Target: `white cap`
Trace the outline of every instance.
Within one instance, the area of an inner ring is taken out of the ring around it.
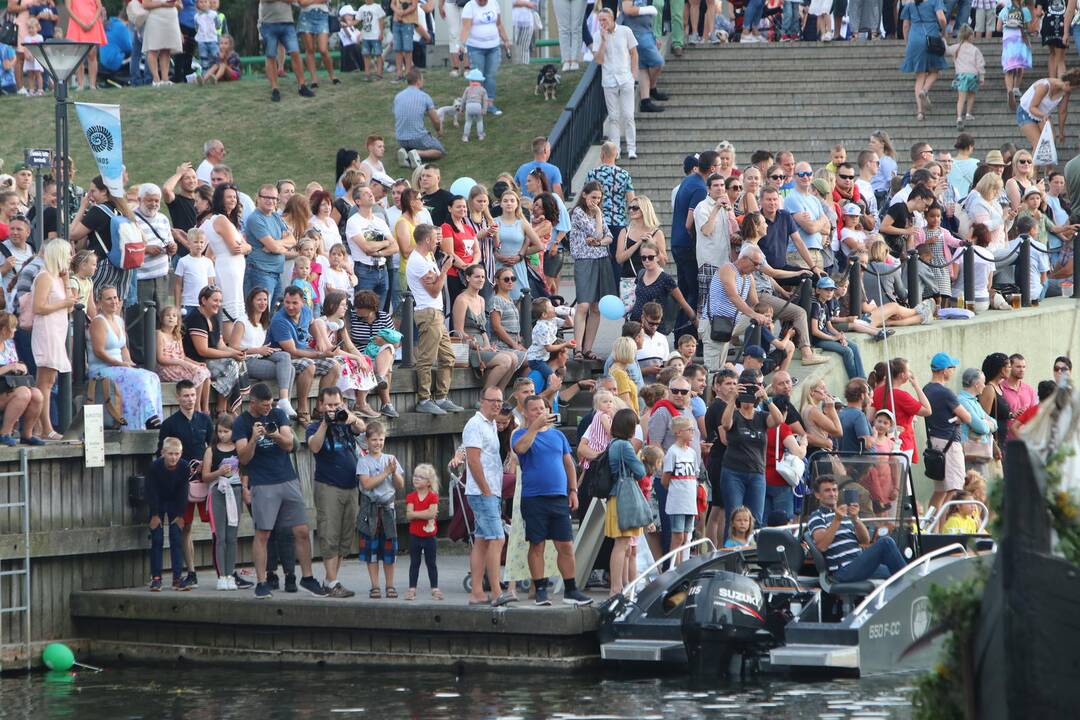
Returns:
[[[349,4],[345,4],[339,9],[338,13],[339,17],[346,15],[356,15],[356,10]]]

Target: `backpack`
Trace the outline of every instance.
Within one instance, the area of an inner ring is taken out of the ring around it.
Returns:
[[[582,483],[586,492],[590,497],[604,499],[610,497],[614,484],[614,480],[608,460],[608,452],[606,448],[598,457],[591,461],[583,476]]]
[[[111,248],[105,248],[99,237],[99,242],[111,265],[120,270],[129,270],[136,269],[142,266],[145,258],[145,240],[140,229],[126,217],[108,206],[100,204],[96,206],[110,216],[110,228]]]

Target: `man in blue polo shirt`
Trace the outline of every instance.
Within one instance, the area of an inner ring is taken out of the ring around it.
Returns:
[[[285,255],[295,247],[296,241],[280,213],[276,211],[279,197],[276,185],[266,183],[258,191],[256,209],[246,220],[244,228],[245,238],[252,250],[246,259],[244,282],[245,298],[256,286],[269,290],[270,306],[274,307],[281,299],[283,287],[280,279],[285,267]]]
[[[529,543],[528,562],[533,584],[536,589],[535,601],[537,605],[550,605],[544,573],[544,549],[546,541],[553,540],[558,556],[558,566],[564,582],[564,602],[573,605],[589,605],[593,601],[576,588],[576,572],[570,514],[578,505],[576,468],[569,444],[562,432],[558,430],[543,398],[534,395],[525,400],[524,412],[526,427],[516,430],[511,437],[513,449],[519,459],[521,471],[521,508],[526,538]]]
[[[860,506],[856,503],[839,503],[840,492],[836,479],[828,475],[818,477],[815,486],[815,494],[820,506],[810,517],[807,527],[816,546],[825,556],[829,574],[838,582],[858,582],[873,578],[880,579],[889,577],[903,568],[906,564],[893,539],[888,536],[879,537],[872,545],[869,531],[859,516]]]
[[[676,264],[678,286],[689,306],[700,312],[698,285],[698,259],[696,255],[696,234],[694,228],[694,210],[699,203],[707,197],[707,187],[704,179],[719,167],[719,155],[714,151],[706,151],[699,154],[697,167],[682,181],[675,196],[672,220],[671,245],[672,256]],[[679,311],[675,321],[675,328],[680,327],[690,321]]]
[[[282,306],[273,317],[266,335],[266,344],[285,351],[291,356],[296,375],[297,403],[298,415],[303,425],[309,421],[309,392],[314,377],[320,377],[320,388],[330,387],[336,384],[341,368],[337,360],[328,353],[313,349],[309,328],[312,318],[311,311],[304,302],[303,291],[293,285],[285,289]]]

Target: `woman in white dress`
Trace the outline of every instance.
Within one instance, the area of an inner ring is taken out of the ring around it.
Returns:
[[[211,213],[199,228],[205,233],[209,246],[215,256],[215,273],[217,285],[222,290],[222,310],[224,314],[223,332],[226,337],[231,337],[232,324],[246,314],[243,291],[245,264],[245,255],[251,252],[252,248],[245,240],[241,229],[241,212],[238,193],[234,185],[222,184],[215,189],[211,203]]]
[[[148,12],[143,30],[143,50],[147,55],[147,62],[152,76],[154,88],[173,84],[169,79],[170,60],[172,53],[180,53],[184,47],[178,17],[178,11],[182,4],[181,0],[141,0],[143,6]]]

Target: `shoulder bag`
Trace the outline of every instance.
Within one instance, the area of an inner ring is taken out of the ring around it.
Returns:
[[[734,330],[735,322],[737,315],[730,317],[726,317],[718,315],[713,315],[712,308],[711,279],[710,282],[706,306],[710,321],[710,339],[715,342],[720,343],[726,343],[730,341]]]
[[[4,12],[2,21],[0,19],[0,44],[8,45],[14,48],[17,47],[19,38],[19,29],[11,14]]]
[[[622,463],[615,491],[617,518],[620,530],[627,531],[648,526],[652,520],[652,513],[648,502],[645,498],[636,480],[628,475],[624,463]]]
[[[788,484],[792,489],[797,488],[802,479],[805,471],[805,460],[785,450],[781,456],[781,428],[777,425],[776,432],[775,468],[777,472]]]
[[[924,466],[924,471],[927,478],[939,482],[945,480],[946,470],[946,457],[951,447],[956,440],[956,432],[950,439],[942,450],[932,447],[928,426],[926,430],[927,443],[923,454]]]
[[[582,484],[588,495],[595,498],[604,499],[611,497],[614,483],[608,461],[608,452],[606,448],[601,454],[591,461],[582,478]]]

